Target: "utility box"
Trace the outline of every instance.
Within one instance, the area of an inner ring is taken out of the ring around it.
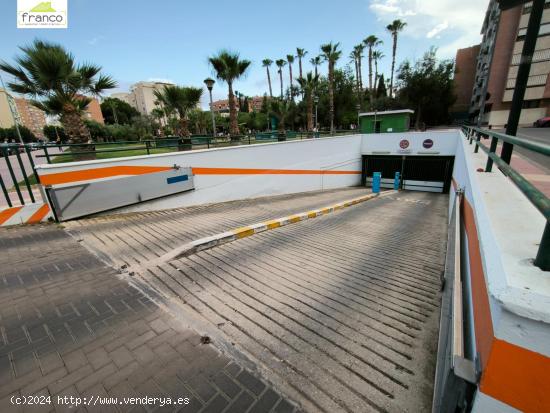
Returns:
[[[414,113],[414,111],[409,109],[403,109],[401,110],[397,110],[374,112],[360,113],[359,116],[361,133],[392,133],[409,131],[411,121],[411,117]]]

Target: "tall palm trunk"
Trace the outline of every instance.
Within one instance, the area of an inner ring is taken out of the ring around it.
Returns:
[[[189,122],[187,118],[186,114],[180,114],[180,123],[179,121],[180,129],[180,135],[183,137],[188,137],[191,135],[189,131]]]
[[[353,61],[355,64],[355,83],[357,86],[357,96],[360,96],[361,93],[361,89],[359,83],[359,63],[357,62],[357,58],[353,59]]]
[[[292,67],[292,63],[289,62],[289,69],[290,87],[290,93],[292,100],[293,98],[293,88],[292,90],[293,84],[293,78]]]
[[[329,79],[329,103],[330,123],[330,130],[332,135],[334,132],[334,63],[330,62],[329,63],[329,68],[328,66],[329,71],[328,75]]]
[[[227,82],[229,91],[228,95],[229,101],[230,123],[230,135],[239,135],[239,129],[238,125],[236,105],[235,106],[233,87],[232,82]]]
[[[359,77],[358,75],[359,81],[359,87],[361,92],[363,91],[363,87],[362,70],[362,58],[360,55],[358,59],[358,63]]]
[[[391,71],[390,85],[390,89],[389,94],[390,98],[393,97],[393,89],[394,73],[396,57],[397,40],[397,36],[396,32],[393,36],[392,58]]]
[[[281,100],[283,97],[283,79],[282,68],[279,69],[280,85],[280,94]]]
[[[65,105],[64,110],[60,118],[60,120],[69,139],[69,142],[75,144],[83,144],[76,146],[71,146],[71,152],[77,152],[94,151],[94,146],[85,144],[91,141],[91,135],[88,129],[84,123],[80,114],[73,106]],[[72,155],[74,160],[84,160],[95,159],[95,154],[78,154]]]
[[[269,68],[270,67],[266,66],[267,76],[269,88],[270,97],[272,98],[273,97],[272,90],[272,86],[270,74]]]
[[[378,78],[378,63],[377,65],[378,60],[376,59],[374,59],[375,71],[373,90],[376,98],[377,96],[377,86]]]
[[[373,84],[373,80],[372,76],[373,72],[372,63],[372,47],[369,46],[368,56],[368,60],[369,80],[369,88],[372,94]]]
[[[314,69],[315,73],[315,77],[319,76],[318,75],[318,65],[315,65]]]
[[[314,127],[313,122],[313,101],[312,90],[307,93],[307,130],[309,131],[313,131]]]
[[[300,56],[298,57],[299,69],[299,77],[300,79],[303,78],[302,73],[302,60]]]

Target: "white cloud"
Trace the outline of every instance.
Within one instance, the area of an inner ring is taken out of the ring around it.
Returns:
[[[443,23],[438,24],[430,31],[426,34],[427,39],[428,38],[432,38],[434,37],[449,27],[448,21],[444,21]]]
[[[105,37],[101,35],[100,35],[93,38],[88,41],[88,44],[94,46],[98,44],[98,43],[104,39],[105,39]]]
[[[148,82],[154,82],[167,83],[176,84],[176,82],[175,81],[171,79],[161,78],[156,78],[152,77],[147,79]]]
[[[372,0],[368,0],[370,9],[380,21],[390,22],[394,19],[398,18],[407,22],[403,35],[418,39],[424,38],[433,39],[438,39],[442,37],[449,42],[439,46],[439,54],[443,57],[454,57],[457,49],[474,45],[481,41],[480,31],[487,6],[489,0]]]

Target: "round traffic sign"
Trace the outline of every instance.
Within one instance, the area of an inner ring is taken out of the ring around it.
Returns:
[[[427,139],[423,141],[423,147],[427,149],[431,148],[432,147],[434,143],[433,140],[429,139]]]
[[[401,149],[407,149],[409,146],[409,141],[405,139],[404,139],[400,141],[399,145]]]

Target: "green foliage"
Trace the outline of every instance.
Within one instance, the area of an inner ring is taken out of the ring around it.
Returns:
[[[51,142],[56,142],[58,138],[64,143],[68,140],[68,138],[63,127],[61,126],[47,125],[43,127],[43,132],[47,140]]]
[[[105,139],[109,134],[108,130],[105,125],[104,125],[92,120],[83,120],[86,125],[90,133],[92,140],[95,142],[101,141]]]
[[[6,140],[11,144],[12,140],[16,143],[20,142],[15,126],[8,128],[0,128],[0,143],[2,143]],[[28,143],[37,141],[37,137],[26,127],[22,125],[18,125],[20,135],[24,143]]]
[[[397,79],[399,83],[398,100],[416,111],[416,128],[422,123],[429,125],[437,125],[446,123],[450,121],[449,109],[456,100],[453,82],[454,64],[453,60],[446,60],[438,61],[436,57],[436,48],[431,48],[421,59],[412,64],[407,60],[400,66]]]
[[[117,98],[105,98],[101,104],[101,110],[106,124],[130,124],[132,118],[141,115],[138,111],[128,103]]]
[[[68,110],[80,112],[85,109],[91,100],[86,94],[98,95],[107,89],[113,88],[117,85],[114,80],[108,76],[99,74],[101,67],[90,63],[76,64],[73,55],[67,51],[60,45],[36,39],[30,46],[19,47],[23,54],[15,58],[16,66],[3,61],[0,64],[0,69],[14,77],[14,81],[8,83],[8,87],[14,92],[34,98],[32,104],[49,114],[63,114]]]
[[[379,76],[378,84],[376,94],[376,98],[383,98],[387,97],[387,90],[385,82],[384,75],[383,74]]]

